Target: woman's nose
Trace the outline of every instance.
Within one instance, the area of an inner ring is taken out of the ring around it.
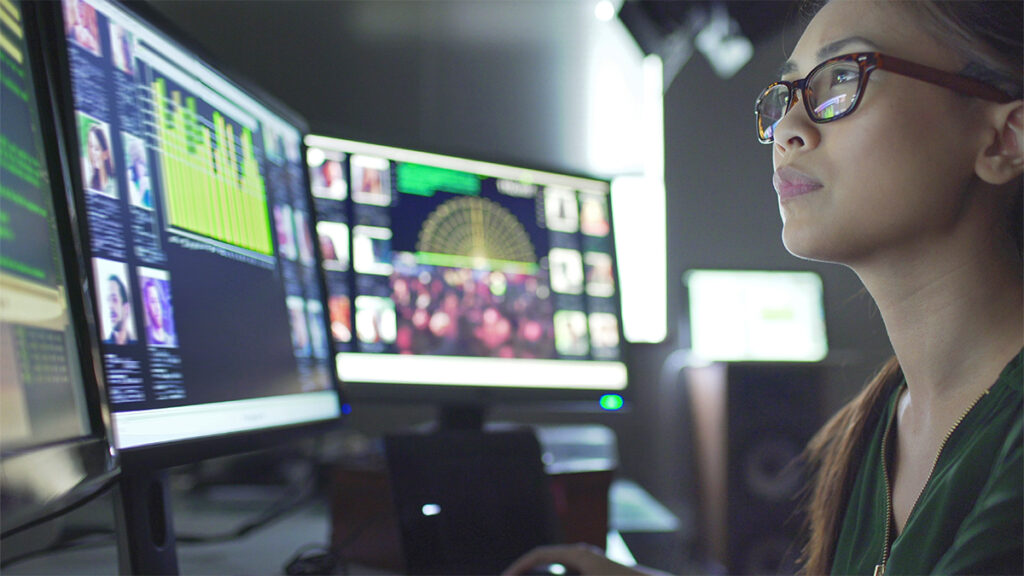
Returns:
[[[776,124],[774,134],[774,148],[776,153],[786,155],[798,150],[816,146],[821,138],[818,126],[810,119],[803,101],[803,90],[794,90],[793,100],[790,104],[787,112]]]

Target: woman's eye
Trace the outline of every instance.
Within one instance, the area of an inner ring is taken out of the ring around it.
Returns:
[[[855,82],[858,76],[857,72],[849,69],[838,69],[831,72],[831,85],[834,86],[850,82]]]

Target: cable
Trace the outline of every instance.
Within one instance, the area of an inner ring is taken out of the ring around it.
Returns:
[[[272,504],[267,510],[261,513],[254,519],[249,521],[232,531],[221,534],[211,535],[176,535],[176,542],[186,544],[204,544],[225,542],[238,539],[267,526],[288,514],[296,512],[311,501],[316,493],[315,486],[315,481],[311,481],[312,486],[305,487],[295,495],[284,497],[276,503]]]
[[[317,476],[314,472],[295,494],[285,496],[251,520],[228,533],[202,536],[185,534],[175,536],[177,542],[185,544],[204,544],[225,542],[241,538],[274,522],[290,513],[296,512],[312,501],[317,493]],[[0,569],[40,556],[72,549],[93,547],[116,543],[116,531],[108,529],[81,531],[68,535],[66,531],[52,545],[16,556],[0,560]],[[0,533],[0,540],[16,535],[66,515],[105,494],[123,478],[121,472],[115,472],[90,494],[44,515],[25,524]],[[323,438],[317,437],[312,448],[314,458],[323,450]]]
[[[74,549],[84,549],[116,544],[116,534],[113,530],[105,529],[98,529],[81,532],[77,534],[72,538],[68,538],[63,535],[53,544],[47,547],[24,553],[4,560],[0,565],[0,569],[5,569],[13,565],[36,557]]]
[[[21,526],[16,527],[0,533],[0,540],[2,540],[65,515],[89,503],[105,493],[117,483],[121,478],[121,473],[114,473],[110,478],[105,481],[91,493],[77,500],[57,509]]]
[[[256,530],[266,526],[290,512],[301,509],[311,498],[313,491],[304,490],[298,494],[283,498],[253,519],[231,532],[219,535],[203,536],[182,535],[176,537],[176,542],[188,544],[217,543],[239,539]],[[0,564],[0,568],[6,568],[12,565],[35,557],[73,549],[79,549],[116,543],[116,531],[107,529],[99,529],[75,533],[69,537],[64,533],[53,545],[6,559]],[[94,496],[47,516],[45,520],[50,520],[67,513],[95,498]],[[39,525],[45,519],[40,519],[30,524],[11,531],[12,534]],[[311,574],[316,572],[301,572],[298,574]]]
[[[313,544],[302,547],[285,566],[285,573],[289,575],[297,575],[302,576],[320,574],[333,574],[340,558],[329,548],[318,544]]]
[[[312,502],[317,493],[318,483],[318,477],[314,469],[295,495],[286,495],[254,518],[232,531],[220,534],[208,535],[194,535],[184,534],[176,536],[176,542],[183,544],[209,544],[226,542],[242,538],[253,532],[257,531],[290,514],[299,511],[304,506]],[[317,461],[325,443],[323,437],[318,435],[313,439],[312,453],[306,457]]]

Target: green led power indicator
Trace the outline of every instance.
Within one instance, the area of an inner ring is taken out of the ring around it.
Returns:
[[[615,394],[606,394],[601,397],[599,401],[600,406],[605,410],[610,411],[615,411],[619,410],[623,407],[624,403],[622,396]]]

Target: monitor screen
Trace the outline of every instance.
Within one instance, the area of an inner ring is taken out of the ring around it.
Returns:
[[[0,1],[0,104],[0,298],[0,505],[0,520],[4,533],[34,520],[77,497],[91,480],[114,469],[103,427],[98,394],[90,392],[95,376],[86,361],[90,354],[79,337],[81,302],[72,301],[78,292],[68,274],[77,262],[74,252],[64,253],[62,247],[71,245],[65,220],[59,226],[57,206],[63,206],[64,185],[55,151],[52,118],[47,118],[49,108],[39,106],[46,96],[37,97],[35,79],[43,74],[34,66],[35,54],[27,45],[31,27],[25,25],[21,1]]]
[[[684,278],[688,295],[691,348],[697,358],[712,361],[784,361],[813,362],[823,360],[828,352],[822,280],[818,273],[807,271],[700,270],[690,270]]]
[[[604,181],[312,135],[306,138],[308,163],[318,219],[316,226],[327,281],[330,333],[337,348],[337,371],[354,396],[372,395],[395,385],[503,389],[621,391],[627,386],[608,183]]]
[[[331,364],[318,251],[313,242],[310,198],[302,154],[302,121],[276,104],[224,76],[166,33],[121,4],[99,0],[64,0],[61,80],[71,88],[68,141],[90,258],[92,285],[115,444],[123,450],[336,419],[343,410]]]

